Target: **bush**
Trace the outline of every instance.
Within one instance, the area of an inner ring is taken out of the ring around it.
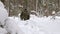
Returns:
[[[26,10],[28,9],[24,9],[24,10],[21,14],[20,16],[21,20],[28,20],[30,17],[30,15],[28,11]]]

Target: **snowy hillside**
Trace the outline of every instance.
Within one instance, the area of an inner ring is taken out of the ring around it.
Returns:
[[[5,10],[4,5],[0,0],[0,34],[23,34],[23,33],[18,25],[16,25],[16,23],[14,19],[12,19],[8,18],[8,13],[6,9]]]
[[[0,1],[0,34],[7,34],[7,33],[6,29],[1,27],[2,24],[3,26],[5,22],[3,22],[7,19],[8,15],[7,11],[4,7],[3,3]]]
[[[52,17],[51,16],[47,17],[41,17],[41,18],[34,15],[31,15],[31,16],[30,20],[24,21],[20,20],[17,16],[15,19],[16,20],[18,25],[22,30],[23,32],[24,30],[25,34],[60,34],[60,20],[57,16],[55,20],[50,18]],[[9,18],[14,19],[13,17],[9,17]]]
[[[25,21],[19,19],[21,18],[17,17],[13,18],[15,17],[8,17],[8,15],[7,11],[4,7],[3,3],[1,1],[0,3],[0,34],[60,34],[60,17],[56,16],[55,19],[52,19],[52,16],[46,17],[38,17],[34,15],[30,15],[30,19]],[[3,25],[3,29],[2,27]],[[1,27],[1,25],[2,25],[2,26]]]
[[[0,1],[0,25],[4,25],[5,24],[1,22],[4,22],[5,19],[7,19],[8,15],[7,11],[4,7],[3,3]]]

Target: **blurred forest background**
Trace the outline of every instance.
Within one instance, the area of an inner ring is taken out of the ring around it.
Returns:
[[[9,16],[18,16],[18,14],[22,12],[24,9],[25,7],[27,9],[30,14],[34,14],[38,16],[51,16],[55,15],[60,16],[59,13],[60,15],[60,0],[1,0],[4,4],[6,9],[8,10]]]

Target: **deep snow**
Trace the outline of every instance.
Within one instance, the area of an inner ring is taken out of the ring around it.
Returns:
[[[7,34],[7,33],[6,29],[0,27],[0,34]]]
[[[4,5],[0,0],[0,25],[4,25],[5,18],[6,20],[8,16],[7,10],[4,8]]]
[[[0,1],[0,8],[4,8],[5,7],[3,3]]]
[[[38,17],[34,15],[29,15],[31,16],[29,20],[25,21],[21,20],[20,19],[19,17],[15,17],[15,20],[14,17],[8,17],[8,15],[7,11],[4,7],[3,3],[0,1],[0,25],[3,25],[4,27],[5,28],[0,27],[0,34],[8,34],[6,33],[15,34],[60,34],[60,17],[56,16],[54,20],[52,17],[53,16],[45,17]]]
[[[0,0],[0,34],[23,34],[23,33],[18,25],[17,25],[15,20],[13,19],[8,18],[8,13],[6,9],[5,10],[4,5]],[[2,27],[3,25],[3,29]],[[2,26],[1,27],[1,25],[2,25]]]
[[[13,19],[8,18],[5,25],[5,28],[8,32],[12,34],[17,34],[15,33],[19,34],[23,34],[22,30],[20,28],[17,24],[17,22]]]
[[[59,19],[57,15],[55,18],[57,19],[52,19],[52,16],[46,17],[38,17],[34,15],[31,15],[31,16],[30,20],[24,21],[20,20],[20,18],[16,17],[15,20],[16,20],[18,25],[25,34],[60,34],[60,17]],[[13,17],[9,17],[9,18],[14,19]]]

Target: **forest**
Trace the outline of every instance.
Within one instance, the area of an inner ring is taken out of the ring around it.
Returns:
[[[38,16],[49,16],[58,15],[59,17],[60,7],[60,0],[1,0],[4,4],[6,9],[8,10],[9,14],[9,16],[18,16],[18,14],[22,12],[22,10],[23,12],[25,7],[29,13],[32,14],[32,13]],[[53,15],[53,13],[54,13],[54,14]]]

